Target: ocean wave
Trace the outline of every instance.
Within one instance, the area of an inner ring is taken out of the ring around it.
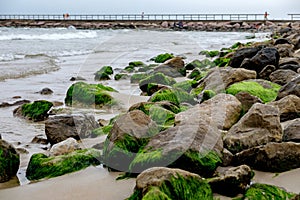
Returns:
[[[73,31],[75,32],[58,33],[38,34],[16,34],[14,33],[6,35],[0,35],[0,41],[7,40],[61,40],[76,39],[95,38],[98,36],[96,31]]]
[[[25,58],[25,55],[16,54],[12,54],[10,53],[8,54],[4,54],[0,55],[0,61],[11,61],[19,59],[21,59]]]

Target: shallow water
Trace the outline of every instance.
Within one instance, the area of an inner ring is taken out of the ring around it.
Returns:
[[[51,101],[63,102],[67,89],[73,82],[69,81],[70,77],[82,76],[89,82],[93,83],[94,73],[104,65],[110,65],[117,71],[127,66],[130,61],[140,60],[148,64],[152,62],[148,60],[158,54],[168,52],[186,56],[185,62],[205,58],[197,53],[205,49],[212,50],[230,46],[237,41],[244,42],[253,41],[244,39],[250,33],[232,32],[217,33],[213,32],[184,32],[133,30],[80,30],[56,29],[0,28],[0,68],[1,72],[0,77],[1,93],[0,102],[15,102],[14,96],[21,96],[21,99],[27,99],[31,101],[43,99]],[[31,143],[32,139],[37,135],[45,136],[43,123],[34,123],[13,117],[12,111],[17,107],[0,108],[0,133],[3,139],[12,143],[15,147],[27,149],[31,153],[42,151],[41,145]],[[118,90],[122,98],[124,109],[128,108],[132,103],[139,101],[140,90],[137,85],[130,84],[129,80],[115,81],[111,80],[101,82]],[[97,119],[102,118],[108,119],[117,114],[120,110],[110,110],[106,111],[92,110],[90,111]],[[27,183],[23,176],[26,168],[26,161],[21,165],[20,176],[21,184]],[[50,88],[55,92],[51,95],[42,95],[37,92],[46,87]],[[255,40],[265,40],[267,33],[260,33]],[[25,156],[25,161],[30,156]]]

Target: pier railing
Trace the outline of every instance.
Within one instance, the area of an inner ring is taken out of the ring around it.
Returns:
[[[300,14],[288,14],[291,18],[291,20],[300,20]]]
[[[152,20],[156,21],[160,20],[161,21],[165,20],[168,21],[174,20],[191,21],[201,21],[218,20],[222,21],[243,20],[245,21],[250,20],[264,20],[264,14],[94,14],[90,15],[84,14],[86,15],[76,14],[65,14],[57,15],[59,14],[33,15],[27,15],[29,14],[23,15],[18,14],[2,15],[0,13],[0,20],[88,20],[111,21],[152,21]],[[293,14],[292,17],[296,17]]]

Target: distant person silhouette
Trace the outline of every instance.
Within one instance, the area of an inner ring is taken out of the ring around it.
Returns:
[[[268,17],[269,13],[268,15],[267,10],[264,14],[264,20],[268,20]]]

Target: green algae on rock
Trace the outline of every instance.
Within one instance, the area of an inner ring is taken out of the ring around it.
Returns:
[[[26,171],[26,177],[30,180],[36,180],[44,178],[50,178],[59,176],[76,171],[83,169],[91,165],[100,165],[100,151],[93,149],[86,149],[84,150],[78,150],[66,155],[64,155],[49,157],[41,153],[33,154],[29,162],[28,167]]]
[[[146,77],[146,78],[139,81],[139,85],[140,89],[144,92],[147,92],[148,86],[148,84],[152,83],[165,85],[170,86],[176,83],[176,82],[173,78],[166,76],[162,73],[156,73]]]
[[[108,76],[113,74],[113,70],[111,66],[104,66],[93,75],[95,75],[94,80],[100,81],[101,80],[108,80],[111,78]]]
[[[219,55],[219,51],[217,50],[207,51],[209,50],[204,50],[200,52],[199,55],[205,55],[207,57],[214,57],[218,55]]]
[[[236,83],[230,86],[226,89],[226,93],[229,94],[235,95],[240,92],[246,92],[261,99],[264,103],[267,103],[272,101],[276,99],[278,91],[279,91],[281,86],[277,84],[265,80],[261,80],[257,79],[259,80],[248,80]]]
[[[77,105],[83,105],[90,106],[94,105],[98,106],[102,106],[106,105],[110,106],[116,104],[116,100],[108,93],[111,92],[117,92],[116,90],[108,86],[105,86],[101,84],[90,84],[82,82],[78,82],[69,87],[69,88],[66,95],[65,100],[66,105],[70,106]]]
[[[150,60],[152,60],[156,63],[163,63],[168,60],[174,57],[174,55],[167,53],[163,54],[160,54],[155,57]]]
[[[292,199],[293,196],[297,196],[296,195],[288,192],[278,187],[272,185],[257,183],[251,185],[242,198],[235,198],[235,200],[243,199],[252,200],[268,200],[272,199],[277,200],[285,200]]]
[[[188,92],[188,94],[197,83],[197,81],[193,80],[184,80],[186,81],[178,82],[172,85],[172,87],[182,89],[182,90]]]
[[[48,112],[51,108],[53,105],[53,103],[45,100],[38,100],[40,101],[35,101],[32,103],[23,104],[21,107],[21,111],[23,116],[34,121],[40,121],[45,120],[48,116]]]

